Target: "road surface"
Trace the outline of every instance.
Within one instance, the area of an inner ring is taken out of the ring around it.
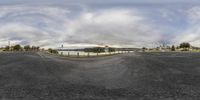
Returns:
[[[0,53],[0,100],[199,100],[200,96],[200,53],[134,53],[111,56],[95,58],[63,58],[42,53],[16,53]]]

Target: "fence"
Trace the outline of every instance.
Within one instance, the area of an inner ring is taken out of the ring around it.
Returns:
[[[109,52],[97,53],[89,52],[75,51],[59,51],[59,55],[63,56],[74,57],[88,57],[103,56],[110,55],[121,54],[135,52],[133,51],[123,51]]]

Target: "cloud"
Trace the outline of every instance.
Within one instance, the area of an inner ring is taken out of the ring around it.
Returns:
[[[64,16],[70,12],[66,9],[62,9],[54,7],[49,7],[43,6],[35,8],[36,7],[24,6],[3,6],[1,7],[0,8],[0,12],[1,10],[0,17],[1,21],[0,22],[0,38],[1,38],[13,41],[19,40],[23,42],[22,43],[26,44],[30,44],[29,43],[33,45],[37,44],[39,45],[43,45],[45,44],[40,44],[41,42],[39,41],[49,40],[49,44],[51,44],[51,42],[54,42],[54,39],[59,39],[59,32],[62,32],[61,28],[60,30],[61,23],[65,22],[66,16]]]
[[[152,26],[147,24],[149,23],[144,23],[145,19],[143,18],[133,11],[127,10],[121,9],[123,10],[117,9],[113,9],[109,10],[104,10],[93,12],[87,12],[82,13],[80,17],[74,21],[72,23],[69,27],[75,31],[73,32],[77,34],[70,37],[71,38],[75,40],[72,42],[86,42],[100,44],[104,44],[129,45],[133,45],[133,46],[142,40],[143,42],[156,41],[160,39],[160,34],[154,29],[149,26]],[[80,40],[76,40],[77,37]],[[151,35],[154,34],[154,36]]]
[[[188,1],[184,0],[103,0],[99,1],[95,0],[58,0],[60,1],[54,0],[33,0],[35,1],[31,0],[1,0],[0,3],[1,4],[50,4],[48,3],[56,4],[54,3],[62,4],[75,3],[90,4],[100,4],[98,3],[103,4],[101,3],[106,4],[108,4],[109,3],[111,4],[116,3],[114,4],[119,3],[199,3],[199,0],[192,0]]]
[[[4,46],[8,44],[8,39],[13,44],[19,43],[25,45],[29,44],[32,45],[36,45],[44,47],[60,47],[63,43],[65,47],[71,47],[75,48],[80,47],[84,47],[102,45],[111,45],[119,47],[140,47],[144,46],[149,47],[153,44],[157,44],[157,46],[164,42],[171,44],[178,44],[182,42],[189,42],[195,46],[199,46],[200,30],[199,28],[200,24],[200,6],[188,6],[186,7],[182,5],[177,6],[173,6],[169,5],[161,7],[161,5],[159,6],[126,7],[122,6],[119,7],[114,5],[110,7],[91,7],[87,5],[71,5],[66,6],[50,5],[25,5],[8,5],[0,6],[0,46]]]
[[[37,45],[45,47],[57,47],[62,44],[64,44],[67,46],[76,46],[81,44],[83,46],[106,45],[127,46],[132,46],[130,47],[149,45],[149,42],[153,42],[158,41],[162,38],[161,32],[157,29],[155,27],[152,23],[148,22],[148,18],[144,17],[145,16],[140,15],[140,12],[134,9],[111,8],[109,9],[87,10],[83,10],[77,13],[73,10],[67,8],[52,6],[40,6],[36,7],[32,6],[0,6],[0,39],[4,39],[14,41],[19,41],[24,45],[29,44],[33,45]]]
[[[176,34],[176,36],[174,40],[175,41],[178,43],[185,42],[189,42],[194,46],[195,46],[199,47],[200,43],[200,26],[199,28],[200,24],[200,7],[196,6],[198,7],[193,7],[188,9],[188,10],[185,11],[187,16],[186,21],[187,19],[188,26],[187,28],[182,30],[179,34]]]

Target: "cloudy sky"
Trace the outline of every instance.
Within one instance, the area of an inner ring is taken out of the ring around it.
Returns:
[[[110,45],[118,47],[138,47],[149,46],[147,47],[157,46],[163,43],[170,44],[168,45],[176,44],[176,45],[182,42],[190,42],[192,45],[200,47],[200,4],[199,0],[188,0],[186,1],[180,0],[113,0],[0,0],[0,46],[6,46],[10,40],[12,45],[17,44],[28,45],[37,45],[43,47],[54,47],[56,48],[64,44],[65,47],[81,47]]]

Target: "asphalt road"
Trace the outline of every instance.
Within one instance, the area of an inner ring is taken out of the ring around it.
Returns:
[[[95,58],[63,58],[42,53],[0,53],[0,100],[200,100],[200,53],[134,53],[111,56]]]

